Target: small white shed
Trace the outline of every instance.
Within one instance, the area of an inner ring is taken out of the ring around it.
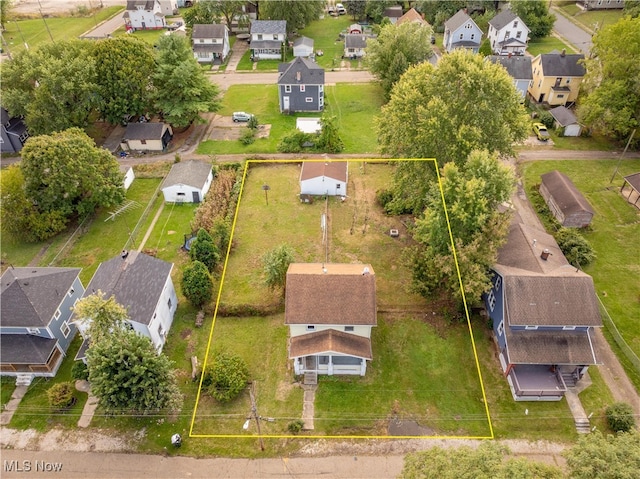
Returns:
[[[308,57],[313,54],[314,50],[314,40],[307,37],[303,36],[296,39],[293,43],[293,53],[294,57]]]
[[[202,201],[210,188],[213,178],[213,174],[211,164],[199,161],[192,160],[183,162],[175,163],[172,167],[163,184],[162,191],[166,202],[185,203],[198,203]]]
[[[130,187],[132,183],[135,178],[135,175],[132,167],[128,167],[124,165],[120,165],[120,172],[124,175],[123,182],[123,187],[125,191]]]
[[[322,161],[306,161],[302,163],[300,179],[300,195],[315,195],[320,196],[324,195],[333,196],[347,196],[348,163],[344,161]]]
[[[296,119],[296,128],[302,132],[311,134],[315,133],[319,133],[321,130],[321,123],[320,118],[314,117],[301,117]]]
[[[564,106],[559,106],[549,110],[554,119],[556,128],[562,130],[563,136],[569,136],[573,137],[580,136],[581,132],[581,126],[578,122],[576,115],[570,110]]]

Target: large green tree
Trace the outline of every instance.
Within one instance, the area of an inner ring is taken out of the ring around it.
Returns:
[[[195,121],[201,121],[199,113],[217,111],[220,105],[218,96],[219,92],[218,87],[210,82],[194,57],[188,41],[183,37],[175,35],[162,36],[158,42],[157,66],[153,78],[156,108],[161,112],[165,120],[177,127],[186,127]]]
[[[200,308],[204,305],[211,299],[213,292],[213,281],[206,265],[201,262],[196,260],[184,268],[182,282],[182,292],[189,302],[196,307]]]
[[[387,25],[382,28],[377,38],[367,42],[367,54],[365,58],[369,71],[381,82],[387,100],[393,86],[410,66],[426,61],[432,54],[430,39],[433,31],[430,27],[411,22],[406,22],[398,26],[394,25]]]
[[[260,2],[260,19],[267,20],[284,20],[287,22],[286,27],[288,33],[302,29],[312,21],[317,20],[324,9],[325,2],[322,0],[309,0],[305,1],[291,0],[265,0]]]
[[[432,25],[436,27],[442,26],[443,21],[451,17],[461,9],[467,7],[468,2],[465,0],[421,0],[417,2],[417,9],[425,15],[425,19]]]
[[[636,429],[630,432],[604,436],[599,432],[582,436],[578,439],[578,443],[566,452],[567,465],[570,471],[569,477],[573,479],[625,479],[637,477],[640,470],[640,434]]]
[[[399,477],[401,479],[463,479],[480,478],[503,479],[560,479],[564,477],[561,470],[557,467],[520,458],[508,458],[509,451],[506,447],[494,442],[483,442],[476,450],[467,446],[448,448],[435,447],[422,451],[408,454],[405,458],[403,469]]]
[[[108,413],[131,413],[140,415],[154,413],[161,411],[175,411],[180,408],[182,399],[171,362],[165,355],[157,353],[153,345],[149,339],[128,328],[114,328],[107,336],[98,341],[93,340],[87,352],[87,362],[92,392],[99,400],[99,405]]]
[[[582,122],[598,132],[619,140],[627,139],[632,130],[640,125],[640,60],[640,17],[632,18],[626,17],[613,24],[605,26],[594,35],[591,55],[585,61],[587,72],[582,84],[583,94],[579,100],[578,115]],[[634,137],[636,144],[640,144],[640,133]]]
[[[246,388],[249,377],[249,371],[246,362],[239,356],[219,352],[214,355],[213,363],[210,370],[205,378],[209,391],[214,398],[221,402],[228,402],[232,400],[236,397]]]
[[[454,163],[444,165],[440,185],[432,181],[423,217],[417,219],[413,235],[418,245],[413,251],[411,262],[413,269],[413,290],[428,298],[442,291],[443,285],[461,304],[461,281],[467,303],[472,304],[478,303],[482,294],[490,285],[489,269],[496,261],[498,247],[505,241],[510,215],[498,211],[498,205],[510,198],[515,182],[513,171],[500,162],[495,155],[491,155],[484,151],[473,151],[462,169]],[[455,244],[455,259],[452,243]]]
[[[213,271],[220,261],[221,256],[220,251],[214,243],[213,239],[209,233],[204,228],[200,228],[198,232],[195,240],[191,243],[190,256],[192,260],[202,262],[207,268],[209,272]]]
[[[504,68],[491,62],[486,62],[481,56],[457,50],[442,58],[436,67],[427,62],[409,68],[393,88],[390,101],[382,107],[381,114],[376,120],[376,124],[381,152],[397,158],[436,158],[439,166],[452,162],[463,165],[472,150],[486,150],[504,157],[513,154],[513,144],[526,138],[529,123],[512,80]],[[428,189],[429,179],[434,177],[431,162],[400,162],[396,170],[393,189],[396,212],[408,210],[420,215]],[[406,201],[405,205],[400,202],[403,197]]]
[[[371,22],[376,23],[380,23],[383,19],[383,14],[385,9],[390,6],[396,5],[398,2],[394,0],[367,0],[365,8],[365,13],[367,17]]]
[[[67,221],[76,215],[84,216],[93,212],[97,207],[117,205],[124,200],[124,192],[122,178],[117,160],[108,151],[95,145],[94,141],[78,128],[73,128],[51,135],[43,135],[30,138],[22,149],[21,169],[24,176],[26,196],[36,207],[39,213],[58,213]]]
[[[530,38],[535,39],[542,38],[548,36],[551,32],[556,19],[555,15],[549,11],[549,2],[541,0],[518,0],[510,2],[511,10],[527,25],[530,30]]]
[[[114,295],[106,299],[103,292],[99,290],[94,293],[81,299],[72,308],[75,316],[83,323],[86,328],[87,332],[93,343],[99,342],[108,338],[115,329],[120,329],[128,327],[125,324],[128,318],[127,310],[120,304],[116,301]]]
[[[351,15],[352,19],[356,21],[363,19],[365,15],[366,5],[367,4],[366,0],[345,0],[343,3],[349,15]]]
[[[60,131],[73,127],[87,127],[90,115],[99,104],[96,63],[92,53],[94,43],[78,40],[71,40],[45,44],[36,49],[21,51],[10,61],[2,63],[0,72],[2,77],[2,104],[12,115],[23,116],[32,136]]]
[[[98,41],[95,46],[94,53],[96,64],[98,90],[100,98],[98,109],[104,119],[113,124],[120,124],[126,116],[146,113],[151,108],[151,77],[155,68],[154,51],[150,44],[131,35]]]
[[[192,28],[194,24],[211,24],[223,19],[230,29],[235,18],[242,21],[244,16],[243,12],[243,8],[247,3],[240,0],[199,0],[193,6],[182,13],[182,17],[188,27]]]
[[[640,0],[626,0],[624,3],[624,7],[623,12],[625,16],[629,16],[635,18],[640,16]]]

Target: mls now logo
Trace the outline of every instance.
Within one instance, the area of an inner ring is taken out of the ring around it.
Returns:
[[[3,467],[4,472],[60,472],[62,469],[62,463],[56,463],[36,460],[36,461],[25,460],[21,461],[15,460],[4,460]]]

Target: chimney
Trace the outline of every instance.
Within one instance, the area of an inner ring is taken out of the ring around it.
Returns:
[[[560,54],[560,56],[564,58],[566,54],[566,49],[563,48]]]
[[[299,83],[301,80],[301,73],[302,72],[298,71],[296,73],[296,79]]]
[[[509,52],[508,54],[508,58],[511,58],[512,56],[512,52]]]
[[[369,268],[365,266],[363,270],[362,276],[363,274],[363,276],[371,274],[370,273],[370,272]]]
[[[546,261],[551,254],[549,250],[550,249],[545,248],[540,255],[541,259]]]

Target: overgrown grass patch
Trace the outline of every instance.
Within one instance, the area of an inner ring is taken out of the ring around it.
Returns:
[[[316,56],[316,62],[322,67],[329,70],[335,68],[339,68],[344,50],[344,40],[339,38],[339,33],[347,28],[350,24],[354,23],[349,15],[335,17],[326,16],[322,19],[312,22],[306,27],[298,32],[302,36],[306,36],[314,40],[314,49],[323,51],[323,56]]]
[[[530,40],[526,51],[533,56],[550,53],[554,50],[561,51],[565,49],[567,53],[578,53],[573,47],[568,44],[563,42],[560,38],[553,36],[550,36],[539,39]]]

